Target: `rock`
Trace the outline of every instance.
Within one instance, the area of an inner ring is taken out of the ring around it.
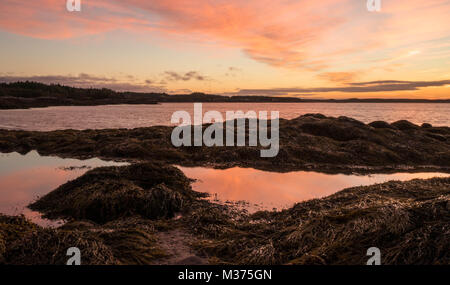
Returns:
[[[174,167],[148,163],[119,167],[107,167],[99,168],[89,171],[80,177],[63,185],[28,206],[34,210],[42,212],[49,218],[56,218],[84,220],[89,220],[98,223],[105,223],[119,218],[137,215],[150,219],[163,218],[171,218],[177,213],[183,211],[187,200],[199,196],[197,192],[192,191],[189,184],[190,180],[179,170]]]
[[[387,129],[396,129],[388,123],[383,121],[375,121],[370,123],[369,122],[369,126],[371,126],[378,129],[386,128]]]
[[[420,127],[406,120],[400,120],[390,124],[393,126],[398,129],[403,131],[410,130],[414,130],[419,128]]]

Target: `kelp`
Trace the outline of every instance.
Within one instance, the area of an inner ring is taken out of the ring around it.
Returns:
[[[185,211],[189,201],[201,195],[191,189],[189,179],[185,177],[183,173],[175,167],[151,163],[144,163],[121,167],[107,167],[99,168],[89,171],[84,175],[59,187],[30,205],[31,209],[42,212],[49,218],[59,218],[81,220],[89,220],[99,223],[103,223],[125,217],[137,215],[151,219],[173,217],[176,213]]]

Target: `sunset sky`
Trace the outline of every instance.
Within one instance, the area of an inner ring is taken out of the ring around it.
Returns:
[[[197,92],[237,95],[297,96],[305,98],[450,98],[450,0],[381,0],[381,12],[368,12],[365,0],[195,0],[81,0],[82,12],[67,12],[65,0],[46,0],[20,1],[0,0],[0,82],[28,80],[84,87],[105,87],[121,91],[184,93]]]

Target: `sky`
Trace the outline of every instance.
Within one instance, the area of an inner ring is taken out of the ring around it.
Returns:
[[[184,93],[199,92],[229,95],[295,96],[305,98],[407,98],[450,99],[450,0],[381,0],[381,10],[372,12],[367,9],[366,0],[169,0],[80,0],[82,11],[68,12],[65,0],[42,0],[24,1],[0,0],[0,83],[28,80],[82,87],[105,87],[120,91]]]

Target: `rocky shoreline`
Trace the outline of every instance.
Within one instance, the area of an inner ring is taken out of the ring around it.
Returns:
[[[192,191],[189,180],[175,167],[146,163],[128,166],[99,168],[89,171],[79,178],[67,183],[30,205],[32,209],[42,211],[47,217],[67,219],[68,223],[57,229],[42,228],[29,222],[23,217],[0,216],[0,264],[65,264],[67,248],[75,246],[81,249],[83,264],[315,264],[348,264],[363,265],[367,259],[365,252],[370,247],[377,246],[383,254],[383,264],[450,264],[450,178],[417,179],[406,182],[393,181],[369,186],[348,188],[328,197],[299,203],[289,209],[277,212],[261,211],[250,215],[245,211],[205,201],[200,193]],[[176,259],[187,254],[166,252],[169,247],[179,243],[192,250],[186,259]]]
[[[0,130],[0,152],[18,151],[24,153],[34,148],[41,154],[78,158],[99,157],[134,162],[128,166],[96,168],[54,190],[30,205],[31,209],[42,212],[46,218],[67,220],[66,224],[56,229],[42,228],[21,217],[0,216],[0,264],[63,264],[67,261],[66,250],[70,247],[78,247],[81,251],[83,264],[322,264],[349,264],[362,265],[367,261],[366,250],[371,247],[381,248],[383,264],[450,264],[450,178],[436,178],[403,182],[394,181],[368,186],[345,189],[325,198],[306,201],[282,211],[261,211],[253,214],[228,206],[213,203],[204,199],[205,194],[192,191],[191,180],[172,164],[224,167],[239,165],[280,172],[305,169],[336,172],[371,173],[385,171],[431,171],[450,172],[450,129],[446,127],[418,126],[402,120],[394,123],[376,122],[367,125],[347,117],[333,118],[315,114],[280,122],[280,154],[274,159],[260,159],[258,147],[227,148],[186,147],[176,148],[170,145],[170,127],[155,127],[135,129],[38,132]],[[169,250],[171,245],[179,245],[179,251]]]
[[[174,147],[170,139],[173,127],[159,126],[131,129],[73,130],[63,130],[44,132],[0,130],[0,151],[25,153],[36,149],[41,155],[56,155],[62,157],[82,159],[96,157],[112,160],[125,160],[130,162],[147,161],[157,161],[168,164],[178,164],[186,166],[209,166],[223,168],[238,166],[281,172],[299,170],[309,170],[345,173],[374,173],[394,171],[437,171],[450,172],[450,127],[434,127],[428,124],[419,126],[407,121],[398,121],[391,124],[379,121],[368,124],[346,117],[333,118],[318,114],[307,114],[291,120],[280,119],[280,150],[275,158],[260,158],[260,147]]]

